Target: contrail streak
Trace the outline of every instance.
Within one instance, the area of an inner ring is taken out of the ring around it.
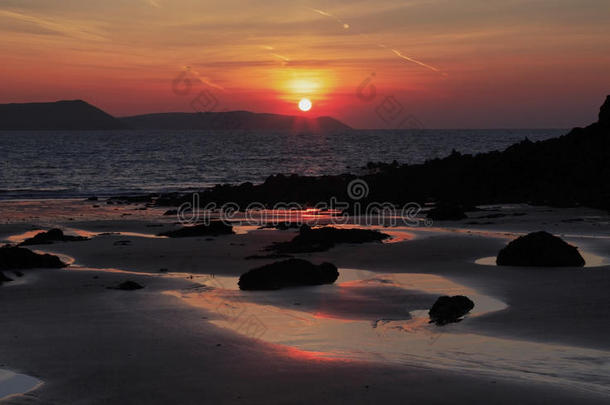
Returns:
[[[336,16],[323,10],[312,8],[309,9],[323,16],[329,17],[334,19],[339,23],[341,24],[344,29],[348,29],[350,28],[349,24],[346,23]]]

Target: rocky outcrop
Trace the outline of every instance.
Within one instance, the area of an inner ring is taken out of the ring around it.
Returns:
[[[44,244],[49,244],[61,241],[65,242],[70,241],[85,241],[90,239],[85,237],[79,236],[75,236],[65,235],[62,230],[55,228],[46,232],[42,232],[38,234],[33,237],[26,240],[19,244],[19,246],[37,245]]]
[[[212,236],[234,234],[233,227],[221,221],[213,221],[208,224],[203,224],[191,226],[186,226],[180,229],[160,233],[159,236],[165,236],[174,238],[185,237]]]
[[[324,263],[317,265],[302,259],[288,259],[288,260],[277,262],[253,269],[241,275],[238,284],[240,289],[245,290],[274,290],[287,287],[310,286],[334,283],[338,277],[339,273],[336,266],[330,263]]]
[[[410,202],[424,203],[428,201],[458,201],[467,206],[501,203],[526,203],[562,206],[582,205],[610,210],[610,182],[598,180],[610,178],[610,119],[609,115],[610,101],[606,100],[600,111],[599,121],[584,128],[575,128],[566,135],[538,142],[532,142],[526,139],[502,151],[495,151],[473,155],[454,152],[442,159],[432,159],[422,164],[380,166],[375,172],[358,177],[368,184],[369,194],[358,201],[363,207],[370,202],[386,201],[401,206]],[[201,204],[233,202],[245,208],[250,202],[259,202],[270,207],[279,202],[295,202],[305,206],[313,206],[320,201],[329,204],[333,200],[354,204],[347,192],[347,185],[357,177],[349,174],[313,177],[280,174],[268,177],[263,184],[219,185],[199,193]],[[155,201],[160,206],[176,206],[192,201],[192,194],[164,194]],[[353,206],[346,209],[350,213]]]
[[[430,323],[434,323],[438,325],[443,325],[454,322],[459,322],[461,318],[474,308],[474,302],[465,296],[459,295],[455,296],[442,296],[438,298],[429,311]]]
[[[130,280],[121,283],[116,287],[114,289],[122,290],[126,291],[130,291],[137,290],[145,288],[144,287],[138,283],[135,282]]]
[[[431,219],[436,221],[455,220],[461,220],[467,218],[467,216],[464,211],[464,207],[459,204],[449,203],[439,203],[427,213],[427,217]]]
[[[42,268],[62,268],[67,266],[67,264],[62,262],[58,257],[48,254],[37,254],[26,248],[6,245],[0,248],[0,270],[19,269]]]
[[[339,244],[346,243],[356,244],[368,242],[381,241],[390,237],[390,236],[375,230],[359,229],[343,229],[331,227],[312,228],[307,225],[302,225],[298,235],[288,242],[282,242],[274,244],[267,249],[282,253],[301,253],[325,251]]]
[[[544,231],[539,231],[518,238],[512,241],[504,248],[499,253],[496,260],[497,265],[504,266],[537,266],[552,267],[569,266],[580,267],[585,265],[585,261],[578,251],[577,247],[570,245],[558,237],[552,235]]]

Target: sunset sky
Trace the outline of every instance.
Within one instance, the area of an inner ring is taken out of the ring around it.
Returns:
[[[427,128],[565,128],[594,122],[599,105],[610,92],[610,0],[500,1],[478,0],[279,1],[127,0],[84,1],[80,0],[0,0],[1,103],[83,99],[117,116],[166,111],[191,111],[194,98],[203,91],[217,99],[216,110],[245,110],[314,116],[331,115],[357,128],[387,128],[399,125],[401,117],[414,117]],[[307,113],[298,111],[297,102],[304,97],[311,99],[313,106]],[[388,120],[379,109],[388,112],[387,96],[392,98],[395,115]],[[192,87],[174,87],[185,83],[179,79],[189,79]]]

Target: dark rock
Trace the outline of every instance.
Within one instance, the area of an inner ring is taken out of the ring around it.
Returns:
[[[464,211],[464,206],[457,204],[444,202],[438,204],[427,213],[427,217],[433,220],[443,221],[446,220],[461,220],[467,218],[467,216]]]
[[[133,281],[129,280],[128,280],[124,282],[123,282],[116,287],[115,289],[129,291],[137,290],[145,288],[143,286]]]
[[[168,269],[166,268],[162,268],[158,270],[160,271],[158,272],[165,272],[163,273],[168,272]]]
[[[277,223],[268,223],[259,227],[259,229],[276,229],[281,230],[298,229],[300,228],[302,224],[297,222],[281,222]]]
[[[49,254],[37,254],[28,249],[14,246],[7,245],[0,248],[0,270],[24,269],[35,268],[62,268],[68,265],[64,263],[57,257]]]
[[[92,196],[88,198],[87,197],[87,201],[98,201],[98,197],[96,196]]]
[[[267,249],[273,250],[279,253],[301,253],[325,251],[333,247],[337,244],[346,243],[361,243],[385,240],[391,236],[375,230],[359,229],[343,229],[331,227],[316,228],[312,228],[307,225],[302,225],[298,235],[288,242],[275,243]]]
[[[442,296],[438,298],[429,311],[430,323],[435,323],[438,325],[443,325],[454,322],[459,322],[464,315],[474,308],[474,302],[465,296],[459,295],[455,296]]]
[[[132,242],[129,240],[118,240],[120,241],[115,241],[113,244],[113,246],[128,246],[132,245]]]
[[[65,235],[62,230],[55,228],[46,232],[42,232],[38,234],[33,237],[26,240],[19,244],[19,246],[23,246],[45,244],[49,244],[60,241],[66,242],[71,241],[85,241],[90,239],[85,237],[79,236],[75,236]]]
[[[287,287],[305,286],[309,286],[325,284],[331,284],[337,279],[339,274],[336,266],[330,263],[323,263],[319,265],[315,265],[305,260],[299,259],[288,259],[288,260],[277,262],[253,269],[241,275],[238,284],[241,290],[274,290]]]
[[[192,226],[187,226],[180,229],[160,233],[159,236],[164,236],[177,238],[178,237],[193,237],[200,236],[233,234],[234,232],[232,226],[220,221],[213,221],[208,224],[204,224]]]
[[[162,215],[167,216],[174,216],[178,214],[178,212],[179,211],[171,209],[173,210],[168,210]]]
[[[24,273],[20,271],[16,270],[14,270],[13,273],[15,276],[19,277],[19,278],[24,276]]]
[[[245,257],[246,260],[265,259],[276,259],[289,258],[293,257],[293,256],[285,254],[269,254],[265,255],[252,255]]]
[[[585,265],[585,261],[578,251],[577,247],[571,245],[559,238],[543,231],[539,231],[518,238],[512,241],[504,248],[499,253],[496,260],[497,264],[503,266],[539,266],[552,267],[569,266],[580,267]]]
[[[10,282],[14,280],[8,277],[2,272],[0,270],[0,285],[1,285],[6,282]]]

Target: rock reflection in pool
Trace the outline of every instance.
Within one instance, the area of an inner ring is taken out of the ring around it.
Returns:
[[[558,382],[610,393],[610,376],[603,368],[603,364],[610,364],[610,352],[573,347],[499,338],[474,334],[462,328],[468,319],[507,308],[503,302],[440,276],[427,274],[380,274],[362,270],[341,268],[339,278],[335,284],[273,291],[240,291],[237,286],[237,277],[209,277],[202,286],[184,290],[166,292],[209,312],[209,321],[216,325],[253,338],[307,352],[316,353],[321,357],[416,365],[503,376]],[[464,322],[440,327],[428,323],[428,309],[439,295],[467,295],[477,304]]]

